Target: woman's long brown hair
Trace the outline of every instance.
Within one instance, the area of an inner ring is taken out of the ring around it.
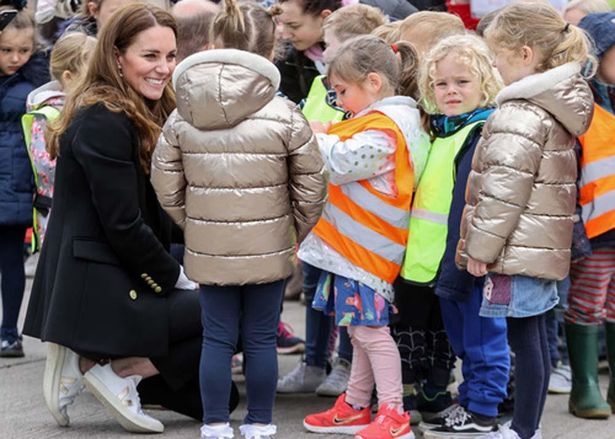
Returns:
[[[132,121],[137,131],[140,142],[139,149],[140,163],[146,173],[149,173],[151,157],[163,124],[175,107],[175,95],[170,83],[166,87],[160,100],[156,101],[149,101],[131,87],[120,75],[117,63],[116,52],[124,53],[140,33],[154,26],[170,27],[177,36],[176,22],[169,13],[157,7],[145,4],[130,4],[117,11],[99,33],[97,46],[88,66],[87,73],[68,98],[60,117],[49,125],[47,136],[47,148],[52,159],[59,155],[60,138],[68,129],[75,115],[81,108],[96,104],[102,104],[111,112],[124,112]],[[102,132],[106,127],[100,127]]]

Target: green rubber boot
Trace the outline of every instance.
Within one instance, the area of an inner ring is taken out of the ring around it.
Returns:
[[[578,417],[592,419],[607,419],[611,413],[611,407],[606,403],[601,394],[598,381],[598,342],[599,326],[582,325],[566,323],[565,328],[572,375],[572,388],[569,400],[569,412]]]
[[[606,322],[606,337],[607,343],[608,357],[610,376],[609,388],[608,390],[607,401],[611,408],[612,411],[615,415],[615,323],[610,323]]]

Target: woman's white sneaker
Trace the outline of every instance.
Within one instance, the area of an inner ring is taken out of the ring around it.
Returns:
[[[85,385],[103,405],[107,408],[110,413],[127,431],[143,433],[160,433],[164,431],[164,424],[143,412],[136,387],[142,378],[136,375],[123,378],[114,373],[109,362],[106,366],[96,365],[89,370],[84,376]]]
[[[47,343],[47,355],[44,374],[43,387],[45,401],[48,408],[53,417],[60,426],[69,426],[70,420],[67,411],[67,407],[72,404],[77,396],[83,389],[83,378],[79,366],[79,356],[68,348],[54,343]]]

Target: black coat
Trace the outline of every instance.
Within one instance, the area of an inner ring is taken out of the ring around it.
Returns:
[[[100,357],[137,356],[164,356],[168,349],[168,311],[166,294],[172,292],[180,271],[179,265],[165,250],[170,240],[171,221],[160,208],[148,178],[138,161],[138,141],[134,126],[124,113],[112,113],[99,104],[78,111],[67,132],[61,137],[52,212],[32,289],[24,330],[25,334],[66,346],[80,353]]]

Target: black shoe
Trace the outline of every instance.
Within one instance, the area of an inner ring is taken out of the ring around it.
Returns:
[[[20,336],[12,341],[4,339],[0,341],[0,357],[14,357],[12,358],[20,357],[24,357],[24,354],[22,342],[22,337]]]
[[[419,425],[419,428],[424,431],[433,429],[445,425],[446,421],[449,417],[456,416],[456,413],[460,411],[466,411],[463,407],[458,404],[452,404],[452,405],[443,410],[438,413],[423,418]]]
[[[424,439],[457,438],[481,437],[495,430],[497,426],[495,418],[487,417],[483,417],[466,410],[462,406],[457,406],[460,408],[450,412],[448,417],[444,419],[441,426],[426,431],[424,435]]]

